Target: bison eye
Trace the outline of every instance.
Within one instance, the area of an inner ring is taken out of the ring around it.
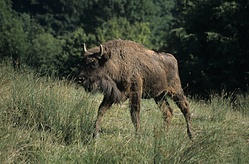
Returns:
[[[87,57],[89,58],[85,58],[83,62],[83,65],[84,69],[88,69],[95,68],[99,67],[99,60],[93,57]]]
[[[93,58],[89,58],[88,61],[90,63],[94,62],[95,60]]]
[[[93,61],[95,62],[92,62],[91,66],[93,67],[91,68],[96,68],[100,65],[99,64],[97,61]]]

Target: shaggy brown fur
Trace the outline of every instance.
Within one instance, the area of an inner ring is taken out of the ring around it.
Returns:
[[[190,112],[188,103],[181,87],[180,78],[179,78],[177,61],[173,55],[164,52],[158,53],[154,51],[146,49],[145,47],[132,41],[117,40],[113,40],[103,44],[99,47],[95,47],[87,51],[86,48],[82,60],[82,65],[81,72],[79,76],[79,81],[87,91],[91,92],[98,90],[102,91],[104,95],[104,98],[99,108],[95,126],[94,137],[98,136],[99,134],[102,117],[111,106],[112,104],[122,102],[130,98],[130,108],[131,117],[137,133],[139,133],[140,127],[140,119],[139,115],[141,98],[153,98],[162,111],[165,122],[165,127],[169,126],[172,116],[173,111],[166,98],[167,95],[172,98],[181,110],[185,118],[187,125],[187,132],[190,138],[192,137],[190,129]]]

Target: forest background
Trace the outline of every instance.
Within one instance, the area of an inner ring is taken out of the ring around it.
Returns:
[[[28,66],[42,74],[55,74],[60,77],[73,78],[77,73],[77,66],[82,50],[82,44],[86,43],[88,48],[92,47],[113,39],[126,39],[141,43],[150,49],[172,53],[177,58],[183,87],[188,95],[208,95],[212,91],[218,91],[225,90],[232,93],[237,92],[248,92],[249,78],[249,31],[249,0],[243,0],[142,0],[33,0],[0,0],[0,61],[12,59],[15,69]]]

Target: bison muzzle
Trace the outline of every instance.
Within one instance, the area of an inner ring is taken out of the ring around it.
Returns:
[[[164,120],[165,128],[168,129],[172,117],[173,111],[165,97],[171,97],[173,100],[181,110],[185,118],[187,125],[187,132],[190,139],[192,138],[190,123],[190,118],[191,116],[188,103],[182,89],[178,71],[178,66],[177,61],[173,55],[164,52],[158,53],[154,51],[146,49],[145,47],[137,43],[130,41],[125,41],[120,39],[118,40],[114,40],[107,42],[102,45],[87,50],[84,43],[84,53],[80,62],[80,73],[77,81],[84,87],[87,92],[101,91],[104,95],[103,100],[99,107],[93,136],[96,137],[99,135],[101,121],[103,116],[106,112],[113,104],[123,102],[129,99],[130,101],[130,112],[132,121],[135,127],[136,133],[139,133],[140,129],[140,104],[142,98],[153,98],[158,105],[162,112]]]

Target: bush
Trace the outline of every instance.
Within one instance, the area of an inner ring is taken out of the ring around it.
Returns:
[[[61,41],[55,38],[50,34],[44,33],[45,34],[40,34],[36,36],[34,40],[32,42],[32,48],[29,60],[31,62],[27,63],[33,67],[33,68],[38,69],[38,71],[43,73],[50,72],[51,72],[58,69],[56,66],[57,66],[57,62],[56,57],[62,54],[62,45]]]

